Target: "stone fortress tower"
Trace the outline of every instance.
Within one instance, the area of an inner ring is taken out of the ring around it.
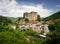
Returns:
[[[29,19],[29,21],[33,21],[37,20],[37,14],[38,16],[37,12],[31,12],[29,13],[25,12],[23,17]]]

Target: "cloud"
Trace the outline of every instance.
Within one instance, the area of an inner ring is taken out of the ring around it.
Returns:
[[[0,15],[11,17],[22,17],[24,12],[32,12],[30,11],[38,12],[38,14],[42,17],[46,17],[52,14],[53,12],[53,10],[52,9],[48,9],[44,8],[45,7],[41,4],[37,4],[29,3],[31,4],[26,4],[23,2],[19,3],[15,0],[0,0]]]

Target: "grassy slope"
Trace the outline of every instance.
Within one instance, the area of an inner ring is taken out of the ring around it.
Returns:
[[[0,44],[43,44],[43,40],[42,42],[40,38],[39,40],[39,38],[34,35],[37,34],[37,33],[31,30],[22,31],[16,30],[15,30],[9,26],[4,26],[6,27],[3,26],[1,27],[0,28]]]

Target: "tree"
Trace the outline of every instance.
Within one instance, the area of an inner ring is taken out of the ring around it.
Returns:
[[[50,37],[46,40],[46,44],[60,44],[60,21],[54,21],[54,25],[50,25],[49,28],[52,32],[53,31],[55,32],[51,34],[51,32],[48,36]]]
[[[18,20],[19,21],[23,18],[19,17]]]
[[[49,30],[51,31],[55,31],[55,26],[52,24],[48,26]]]
[[[60,35],[60,21],[54,21],[55,29],[55,33],[58,35]]]
[[[37,15],[37,21],[40,21],[41,20],[40,15]]]
[[[27,18],[24,19],[26,20],[24,21],[29,22],[29,19]]]

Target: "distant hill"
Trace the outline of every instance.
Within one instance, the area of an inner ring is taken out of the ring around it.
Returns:
[[[9,19],[14,23],[18,20],[18,18],[10,17],[6,17]]]
[[[2,16],[0,16],[0,25],[7,25],[12,23],[12,21],[6,17]]]
[[[58,12],[57,12],[48,17],[44,18],[44,20],[51,20],[60,19],[60,11]]]

